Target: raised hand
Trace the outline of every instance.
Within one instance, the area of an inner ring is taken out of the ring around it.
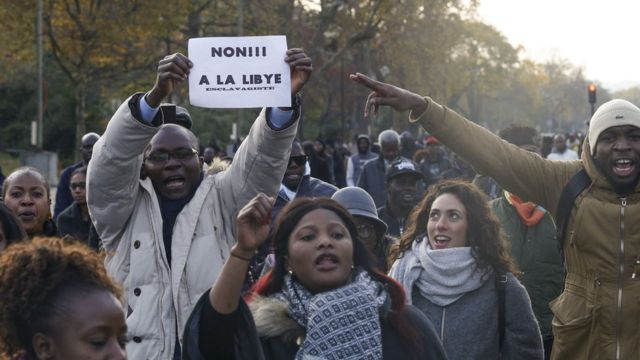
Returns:
[[[389,84],[377,81],[366,76],[360,73],[350,74],[350,79],[372,90],[372,92],[368,95],[364,114],[367,118],[370,114],[377,115],[378,111],[380,105],[390,106],[398,111],[410,110],[416,114],[420,114],[426,110],[427,103],[423,97],[405,89]]]
[[[292,96],[299,92],[307,82],[309,79],[313,70],[311,58],[307,56],[302,48],[293,48],[288,50],[287,51],[287,56],[284,61],[289,64],[291,71],[291,90]]]
[[[275,199],[268,197],[263,193],[259,193],[242,208],[239,213],[236,220],[237,234],[237,243],[233,251],[244,257],[251,258],[255,251],[268,235],[270,228],[271,212]]]
[[[178,84],[186,80],[193,65],[193,63],[184,55],[180,53],[174,53],[174,54],[166,56],[158,62],[157,76],[156,81],[151,91],[147,93],[146,101],[150,106],[155,108],[159,106],[165,97],[175,90]]]

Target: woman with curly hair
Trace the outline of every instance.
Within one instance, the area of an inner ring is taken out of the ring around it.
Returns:
[[[12,359],[28,360],[37,359],[126,359],[125,346],[127,329],[124,312],[120,301],[122,290],[108,277],[100,256],[84,245],[55,238],[43,238],[37,237],[32,240],[13,244],[0,254],[0,357],[7,356]]]
[[[266,360],[319,359],[445,359],[444,352],[432,325],[420,311],[405,304],[404,292],[399,284],[374,269],[368,252],[357,236],[357,229],[350,214],[335,201],[325,198],[300,198],[289,203],[277,218],[273,238],[274,252],[276,258],[274,268],[257,282],[245,301],[241,297],[241,290],[251,257],[269,232],[273,200],[260,193],[240,211],[237,220],[237,241],[211,291],[202,297],[191,316],[184,335],[184,360],[205,359]]]
[[[526,291],[513,274],[515,269],[498,222],[489,207],[486,196],[474,185],[465,182],[452,180],[437,183],[430,188],[426,196],[410,216],[408,228],[392,252],[393,265],[389,275],[402,284],[409,295],[407,300],[425,313],[439,331],[439,335],[449,359],[543,359],[541,335]]]
[[[8,207],[2,203],[0,203],[0,251],[4,250],[8,246],[12,243],[26,239],[27,235],[20,222],[13,212]]]
[[[57,235],[57,230],[54,222],[51,217],[51,212],[50,208],[51,202],[49,184],[43,175],[36,169],[32,167],[20,167],[11,173],[5,180],[2,187],[2,195],[3,201],[8,208],[11,209],[18,218],[29,237],[40,236],[53,236]]]

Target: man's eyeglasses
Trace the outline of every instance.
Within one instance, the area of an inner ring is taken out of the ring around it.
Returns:
[[[163,164],[173,158],[181,162],[188,160],[190,160],[193,156],[198,154],[197,150],[190,148],[182,148],[173,152],[163,151],[154,151],[147,155],[146,160],[156,164]]]
[[[72,182],[70,185],[71,190],[75,190],[76,188],[85,189],[86,187],[86,183],[84,182],[80,182],[76,183]]]
[[[298,166],[304,166],[308,158],[306,155],[300,155],[298,156],[292,156],[289,158],[288,167],[291,166],[292,162],[296,164]]]

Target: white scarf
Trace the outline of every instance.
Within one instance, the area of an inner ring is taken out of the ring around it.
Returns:
[[[437,250],[430,249],[426,236],[420,241],[414,241],[411,250],[404,253],[403,257],[395,261],[390,271],[389,275],[403,285],[407,294],[408,303],[412,304],[411,297],[413,287],[417,286],[420,294],[431,302],[439,306],[446,306],[456,301],[464,295],[481,287],[488,277],[484,271],[479,271],[470,247],[460,247]]]

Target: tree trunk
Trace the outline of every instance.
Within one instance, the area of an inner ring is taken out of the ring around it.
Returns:
[[[76,86],[75,95],[75,102],[76,100],[75,111],[76,126],[75,135],[75,162],[81,161],[81,154],[80,150],[82,146],[82,138],[86,131],[86,121],[85,117],[86,99],[86,85],[83,81],[79,81]]]

